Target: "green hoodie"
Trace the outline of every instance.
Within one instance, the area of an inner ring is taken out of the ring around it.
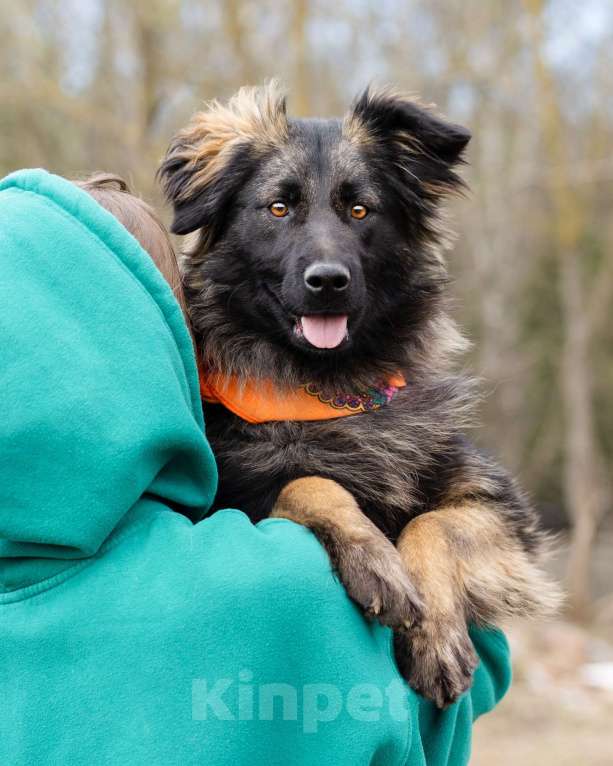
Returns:
[[[0,763],[12,766],[50,764],[176,765],[400,764],[467,764],[473,718],[492,708],[509,684],[509,656],[504,638],[497,631],[472,631],[481,660],[472,690],[448,711],[440,712],[403,685],[390,653],[390,630],[364,620],[331,573],[326,555],[307,530],[284,520],[268,520],[254,527],[240,511],[227,510],[201,521],[215,492],[216,469],[204,432],[192,345],[178,304],[147,255],[121,225],[86,194],[65,180],[41,171],[22,171],[0,181]]]

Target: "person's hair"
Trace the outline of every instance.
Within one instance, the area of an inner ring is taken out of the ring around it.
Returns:
[[[183,285],[176,255],[167,230],[151,206],[131,192],[126,181],[119,176],[109,173],[98,172],[83,180],[73,181],[76,185],[85,191],[118,220],[138,241],[151,258],[170,286],[183,311],[185,317],[189,324],[188,311],[183,289]]]

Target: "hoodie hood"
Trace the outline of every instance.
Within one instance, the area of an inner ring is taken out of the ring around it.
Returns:
[[[196,521],[205,514],[215,496],[217,477],[213,456],[205,438],[193,346],[178,303],[153,262],[125,228],[83,191],[64,179],[39,170],[14,172],[0,183],[0,593],[17,589],[56,575],[79,560],[95,556],[111,537],[147,513],[151,499],[169,506]]]

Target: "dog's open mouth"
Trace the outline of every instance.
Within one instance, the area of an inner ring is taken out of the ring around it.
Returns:
[[[299,317],[296,321],[294,331],[297,336],[303,338],[312,346],[319,349],[334,349],[341,345],[348,337],[348,315],[319,314]]]

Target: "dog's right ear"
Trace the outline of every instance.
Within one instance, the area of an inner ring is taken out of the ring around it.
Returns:
[[[165,195],[174,208],[173,233],[186,234],[203,227],[212,235],[226,207],[245,181],[257,158],[286,141],[288,129],[285,96],[273,80],[263,87],[243,88],[224,105],[215,100],[203,111],[196,113],[190,123],[173,138],[158,172]]]

